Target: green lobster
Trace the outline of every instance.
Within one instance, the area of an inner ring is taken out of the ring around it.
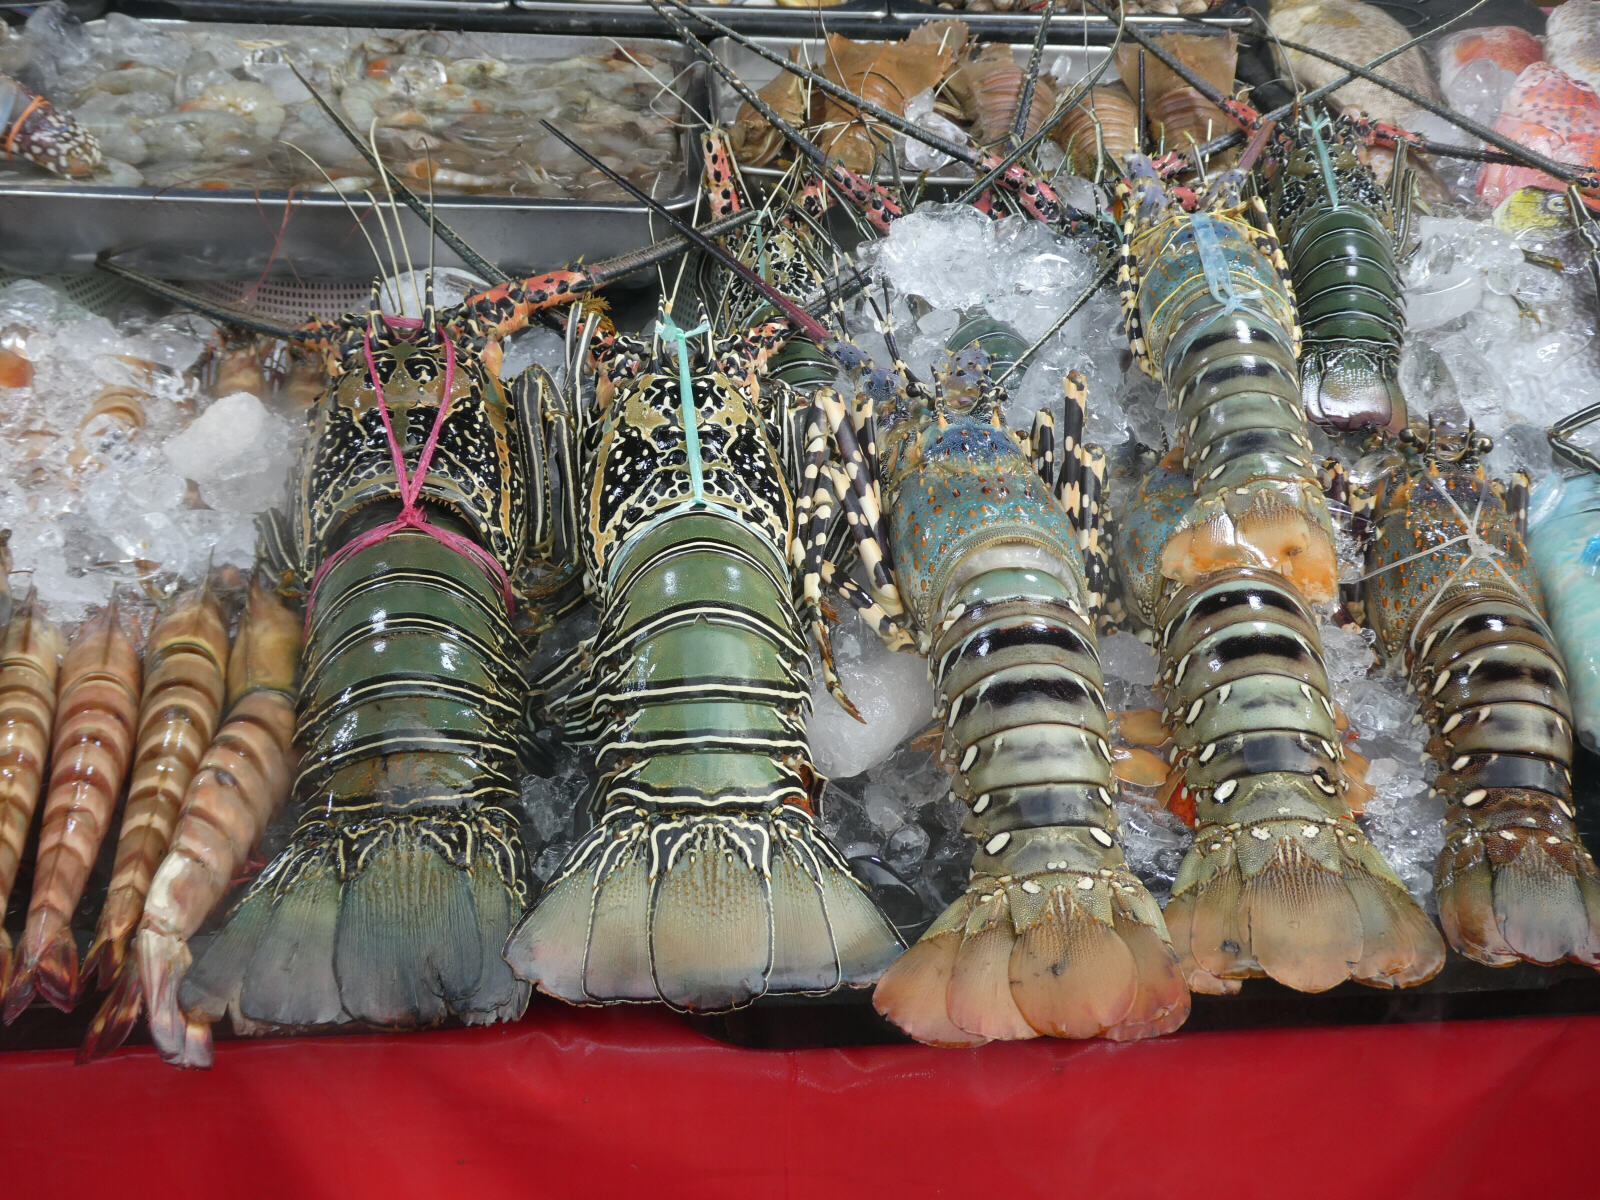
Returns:
[[[549,994],[575,1004],[656,1000],[699,1013],[734,1008],[767,994],[825,992],[874,982],[902,945],[819,825],[815,810],[825,782],[811,764],[804,734],[811,696],[800,578],[790,562],[821,570],[796,548],[797,494],[803,486],[792,390],[766,370],[797,331],[821,346],[831,334],[722,249],[696,237],[725,268],[778,299],[778,315],[744,328],[683,330],[663,312],[654,339],[615,336],[589,356],[596,366],[593,409],[572,394],[558,471],[573,502],[588,591],[600,609],[598,630],[545,677],[556,691],[549,709],[574,738],[595,746],[597,822],[573,849],[507,943],[506,956],[516,973]]]

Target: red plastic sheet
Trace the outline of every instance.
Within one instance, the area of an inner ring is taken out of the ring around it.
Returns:
[[[1188,1034],[1127,1046],[1043,1041],[952,1053],[902,1045],[786,1052],[723,1047],[657,1010],[579,1012],[542,1004],[517,1026],[423,1034],[221,1043],[212,1072],[179,1073],[139,1047],[83,1069],[64,1050],[0,1055],[0,1148],[5,1149],[6,1195],[21,1197],[451,1197],[770,1197],[955,1196],[986,1200],[1271,1195],[1275,1197],[1600,1197],[1593,1101],[1600,1095],[1600,1016]]]

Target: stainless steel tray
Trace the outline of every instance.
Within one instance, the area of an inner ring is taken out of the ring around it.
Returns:
[[[893,20],[912,28],[929,20],[955,18],[963,20],[974,34],[982,39],[1026,40],[1036,36],[1041,14],[1036,12],[971,12],[946,10],[920,0],[889,0]],[[1115,36],[1116,22],[1096,12],[1081,0],[1064,0],[1053,18],[1047,40],[1053,45],[1086,38],[1091,41],[1110,42]],[[1251,15],[1230,2],[1216,12],[1191,17],[1157,14],[1128,14],[1126,22],[1144,27],[1195,33],[1211,29],[1245,28],[1253,24]]]
[[[1042,71],[1069,82],[1081,79],[1110,53],[1106,45],[1064,45],[1047,47],[1042,64]],[[774,79],[780,70],[777,66],[729,38],[723,37],[709,44],[719,60],[731,66],[748,85],[757,90]],[[718,123],[732,122],[743,100],[721,76],[710,72],[711,117]],[[807,65],[814,66],[821,61],[825,42],[819,39],[785,39],[761,38],[759,43],[787,57],[792,47],[799,47]],[[960,185],[971,181],[971,175],[943,172],[927,175],[925,182],[936,185]],[[768,181],[779,179],[785,172],[775,167],[741,167],[746,177]],[[1030,48],[1019,44],[1012,48],[1019,64],[1026,64]],[[888,185],[896,182],[894,175],[880,172],[877,180]]]
[[[334,195],[260,191],[6,183],[0,186],[0,268],[23,274],[76,273],[92,270],[97,254],[114,251],[129,266],[171,279],[224,279],[260,276],[330,282],[372,277],[377,266],[345,201]],[[440,195],[435,204],[437,215],[489,259],[516,275],[618,253],[653,241],[650,213],[643,204]],[[546,34],[474,34],[478,44],[487,36],[501,55],[529,59],[563,58],[611,41]],[[685,168],[683,185],[660,200],[668,208],[683,212],[695,203],[699,166],[698,140],[686,129],[680,141]],[[413,266],[426,265],[429,251],[426,223],[405,211],[404,230]],[[245,37],[283,36],[293,27],[222,23],[215,28]],[[703,69],[694,67],[685,74],[688,104],[698,111],[706,106]],[[673,43],[643,39],[627,40],[687,63],[688,53]],[[370,221],[370,206],[362,197],[351,197],[357,214]],[[459,266],[456,257],[438,245],[434,261]]]

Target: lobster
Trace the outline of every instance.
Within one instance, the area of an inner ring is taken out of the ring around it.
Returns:
[[[1352,509],[1364,513],[1357,529],[1367,543],[1364,612],[1388,661],[1405,671],[1433,736],[1427,748],[1441,768],[1433,789],[1446,800],[1445,839],[1435,870],[1442,926],[1451,944],[1472,960],[1495,966],[1522,960],[1548,964],[1565,959],[1600,967],[1600,874],[1575,829],[1572,793],[1572,716],[1565,667],[1545,618],[1542,592],[1525,544],[1527,477],[1508,485],[1487,477],[1480,462],[1493,443],[1470,429],[1457,436],[1430,426],[1425,435],[1408,428],[1385,455],[1370,495],[1352,494]]]
[[[811,765],[804,734],[811,693],[800,601],[806,589],[790,565],[802,479],[787,386],[765,376],[765,366],[797,330],[821,346],[830,333],[724,250],[673,219],[672,223],[779,306],[780,315],[745,328],[711,327],[709,318],[685,332],[664,311],[652,339],[617,335],[590,356],[598,367],[592,410],[572,388],[565,414],[572,427],[557,466],[579,532],[585,587],[600,611],[597,632],[546,674],[542,686],[565,680],[547,706],[573,739],[595,746],[595,826],[579,840],[506,944],[506,958],[518,975],[547,993],[574,1004],[651,1000],[696,1012],[728,1010],[770,993],[818,994],[874,982],[902,945],[819,825],[815,806],[825,782]]]
[[[1165,917],[1191,989],[1206,992],[1236,992],[1243,978],[1264,975],[1302,991],[1319,992],[1349,979],[1380,986],[1410,986],[1432,977],[1444,964],[1444,947],[1438,932],[1351,816],[1352,783],[1329,689],[1316,620],[1304,594],[1284,575],[1255,566],[1226,566],[1191,583],[1173,580],[1162,569],[1165,547],[1182,525],[1193,490],[1178,454],[1172,454],[1145,477],[1130,511],[1119,514],[1116,548],[1132,610],[1156,641],[1166,721],[1176,747],[1167,789],[1195,807],[1196,838],[1180,867]]]
[[[98,140],[70,113],[57,109],[40,95],[10,76],[0,73],[0,160],[20,158],[55,174],[67,177],[79,177],[90,174],[103,160]]]
[[[1174,41],[1150,37],[1135,29],[1129,33],[1189,90],[1246,131],[1268,138],[1262,168],[1267,214],[1283,245],[1301,322],[1300,366],[1303,407],[1312,421],[1340,430],[1406,426],[1405,402],[1397,378],[1406,322],[1397,256],[1406,239],[1416,173],[1404,165],[1403,149],[1386,191],[1356,152],[1357,139],[1372,126],[1344,117],[1330,122],[1306,104],[1285,120],[1272,123],[1248,105],[1230,98],[1216,78],[1198,71],[1176,54]]]
[[[1332,598],[1336,581],[1332,528],[1305,430],[1297,368],[1299,330],[1286,263],[1259,198],[1242,199],[1243,167],[1219,173],[1194,211],[1185,211],[1175,190],[1165,187],[1149,159],[1131,156],[1132,183],[1119,186],[1126,210],[1117,284],[1135,359],[1146,373],[1162,382],[1174,407],[1186,471],[1191,472],[1196,496],[1161,549],[1163,573],[1191,585],[1213,570],[1254,565],[1279,571],[1312,602]]]
[[[519,1015],[529,993],[500,955],[511,926],[527,905],[529,880],[515,809],[520,793],[519,732],[533,702],[522,669],[526,648],[511,611],[532,587],[526,567],[556,560],[545,438],[555,429],[554,384],[536,369],[507,389],[498,381],[499,340],[547,309],[567,305],[614,279],[677,253],[679,238],[638,253],[500,284],[441,311],[432,303],[431,275],[420,320],[383,315],[374,300],[368,312],[287,329],[215,306],[103,260],[101,265],[161,294],[311,349],[325,360],[326,388],[307,416],[310,433],[288,512],[262,522],[261,556],[287,596],[304,598],[306,613],[295,739],[304,757],[292,791],[301,815],[289,845],[260,872],[182,979],[177,998],[189,1021],[212,1022],[229,1012],[239,1027],[303,1029],[352,1023],[400,1029],[428,1025],[452,1016],[476,1024]]]
[[[970,337],[956,347],[930,388],[898,362],[887,371],[856,365],[871,407],[851,413],[827,388],[818,395],[841,453],[860,445],[877,476],[829,472],[833,499],[849,510],[873,587],[856,601],[891,648],[913,648],[929,657],[952,792],[969,809],[962,830],[975,844],[969,885],[878,983],[877,1010],[920,1041],[953,1046],[1044,1035],[1128,1040],[1170,1032],[1186,1019],[1190,1001],[1158,906],[1123,858],[1112,800],[1112,751],[1094,628],[1107,576],[1099,536],[1104,454],[1083,444],[1083,380],[1070,376],[1059,472],[1053,423],[1041,413],[1025,442],[1004,426],[1005,390],[990,378],[988,354]],[[814,509],[818,530],[828,524],[827,494]],[[808,443],[818,457],[824,431],[814,428]]]

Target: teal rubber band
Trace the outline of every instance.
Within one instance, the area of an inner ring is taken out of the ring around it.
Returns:
[[[675,343],[679,378],[679,395],[690,474],[692,502],[699,504],[705,503],[702,455],[698,431],[697,413],[693,398],[688,338],[709,332],[709,323],[704,320],[696,327],[686,331],[677,326],[670,314],[664,314],[657,324],[658,332]]]
[[[1324,129],[1331,131],[1331,122],[1326,116],[1315,112],[1311,116],[1311,129],[1320,167],[1334,209],[1342,207],[1336,177],[1333,170],[1328,146],[1323,136]]]

